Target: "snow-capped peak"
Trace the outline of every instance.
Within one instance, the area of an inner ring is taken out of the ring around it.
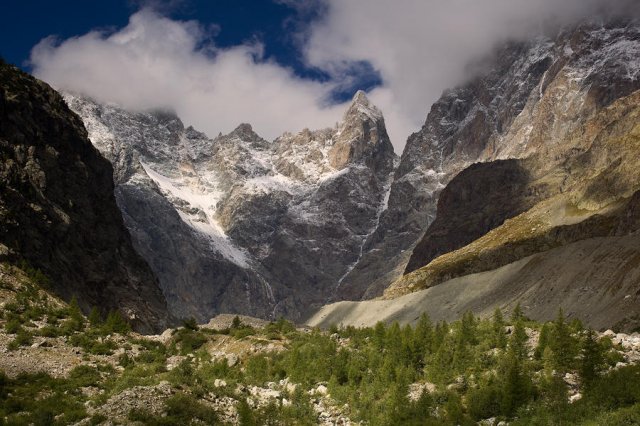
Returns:
[[[344,121],[347,122],[350,117],[364,115],[368,119],[375,121],[379,120],[383,118],[382,113],[377,107],[370,102],[364,91],[358,90],[354,96],[351,104],[344,116]]]

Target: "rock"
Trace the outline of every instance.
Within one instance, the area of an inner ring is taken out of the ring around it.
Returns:
[[[419,400],[423,393],[424,392],[431,393],[435,392],[436,388],[435,384],[428,382],[423,383],[419,382],[417,383],[413,383],[409,385],[408,393],[407,396],[409,400],[414,402]]]
[[[237,355],[233,353],[228,353],[227,355],[226,353],[226,358],[228,366],[231,367],[235,366],[238,362],[239,360],[238,355]]]
[[[268,318],[284,315],[292,319],[300,318],[308,309],[332,296],[340,279],[357,259],[360,248],[377,224],[396,158],[380,111],[369,102],[363,93],[358,93],[337,128],[284,134],[271,143],[263,139],[244,123],[229,134],[212,139],[184,125],[176,115],[167,113],[132,113],[112,105],[102,105],[88,99],[66,94],[67,103],[84,119],[93,144],[113,163],[117,197],[136,247],[157,275],[165,294],[170,294],[169,308],[176,317],[194,317],[203,322],[220,312],[232,312]],[[204,193],[210,196],[210,201],[200,203]]]
[[[568,384],[573,387],[576,387],[578,384],[578,378],[575,374],[571,373],[566,373],[564,377],[564,381]]]
[[[323,395],[327,395],[328,392],[328,388],[324,385],[320,385],[315,388],[315,393],[318,394]]]
[[[217,388],[221,387],[225,387],[227,386],[227,382],[225,380],[221,379],[215,379],[214,382],[214,387],[218,387]]]
[[[81,119],[70,110],[62,97],[46,84],[7,64],[0,64],[0,159],[0,178],[3,183],[0,193],[0,209],[2,213],[0,243],[32,266],[41,270],[50,278],[51,290],[66,300],[76,296],[81,307],[88,311],[91,306],[100,306],[104,313],[115,308],[122,313],[135,312],[136,320],[131,323],[139,331],[150,333],[166,326],[168,319],[165,300],[150,268],[135,251],[114,196],[112,166],[91,144]]]
[[[573,403],[583,398],[581,393],[577,393],[575,394],[570,396],[569,399],[569,403]]]
[[[164,344],[165,344],[170,341],[171,338],[173,334],[174,329],[165,329],[167,330],[163,331],[161,335],[159,336],[158,341]]]

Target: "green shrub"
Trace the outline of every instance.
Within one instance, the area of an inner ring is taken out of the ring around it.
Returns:
[[[106,334],[116,333],[126,335],[131,331],[131,326],[122,316],[119,311],[111,311],[108,315],[104,324],[102,327],[102,332]]]
[[[16,334],[20,329],[21,331],[22,327],[21,322],[16,318],[14,318],[10,320],[5,324],[5,331],[9,334]]]
[[[594,420],[589,421],[585,423],[585,426],[609,426],[640,425],[640,404],[635,404],[635,405],[600,415]]]
[[[198,324],[195,318],[191,317],[183,320],[183,327],[188,330],[197,331],[199,328]]]
[[[182,393],[178,393],[168,399],[165,403],[167,415],[167,420],[174,422],[173,424],[187,424],[194,420],[199,420],[207,424],[213,424],[217,423],[218,419],[217,415],[213,409],[197,401],[193,396]]]
[[[186,355],[195,351],[204,345],[208,340],[205,335],[198,331],[194,331],[189,329],[184,328],[177,331],[174,336],[174,343],[180,345],[180,352],[182,355]]]
[[[118,346],[112,341],[107,339],[97,340],[100,336],[88,331],[84,333],[77,333],[70,336],[69,341],[70,344],[83,348],[88,353],[99,355],[111,355]]]
[[[21,327],[17,332],[15,338],[8,345],[8,350],[15,350],[19,348],[17,347],[24,346],[30,346],[33,342],[33,338],[30,332]]]
[[[163,416],[153,415],[150,411],[143,409],[133,409],[128,414],[128,419],[134,422],[140,422],[146,425],[155,426],[168,426],[198,424],[213,425],[218,423],[218,417],[215,410],[198,401],[191,395],[183,393],[179,393],[169,398],[165,401],[165,412]]]
[[[38,330],[38,334],[41,336],[46,337],[52,337],[50,338],[56,337],[60,335],[60,330],[59,328],[48,325],[47,325]]]
[[[501,405],[500,407],[501,395],[500,388],[493,382],[475,389],[470,390],[467,395],[467,405],[470,416],[477,421],[497,416],[501,414]]]
[[[94,306],[90,312],[88,319],[89,323],[92,328],[97,328],[101,326],[103,324],[102,317],[97,307]]]
[[[135,364],[134,360],[128,355],[128,354],[124,353],[118,357],[118,363],[121,367],[126,368]]]
[[[89,426],[96,426],[100,425],[104,423],[108,420],[107,416],[100,414],[94,414],[89,420]]]
[[[69,372],[68,379],[70,383],[70,387],[77,388],[81,387],[96,386],[100,384],[101,378],[100,372],[96,368],[85,365],[79,365],[73,369]]]

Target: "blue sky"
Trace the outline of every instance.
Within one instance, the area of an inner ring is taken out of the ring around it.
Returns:
[[[309,6],[301,13],[299,9],[283,2],[268,0],[196,0],[141,2],[129,0],[96,1],[68,0],[54,1],[48,0],[31,1],[12,1],[5,5],[0,16],[0,54],[9,62],[19,66],[27,71],[31,71],[29,60],[31,49],[44,38],[54,36],[62,40],[85,34],[93,29],[113,30],[124,27],[132,14],[142,7],[147,6],[158,10],[165,16],[178,20],[196,20],[209,28],[217,46],[230,47],[257,40],[264,44],[264,59],[272,59],[284,66],[292,68],[297,75],[303,78],[326,82],[332,77],[318,68],[308,66],[302,59],[297,33],[297,29],[311,25],[314,20],[321,19],[325,10],[322,2],[306,1]],[[355,61],[350,71],[354,83],[331,92],[328,101],[336,104],[350,99],[354,92],[360,89],[367,91],[381,84],[380,75],[365,61]]]
[[[101,1],[69,0],[53,1],[49,0],[39,1],[10,1],[5,3],[0,19],[0,33],[3,41],[2,52],[5,59],[22,66],[28,59],[32,47],[45,37],[55,35],[63,39],[84,34],[95,28],[118,28],[126,25],[130,15],[139,9],[141,3],[124,0]],[[296,11],[287,5],[271,1],[225,0],[204,1],[190,0],[158,7],[164,14],[175,19],[186,20],[196,19],[206,25],[208,24],[220,27],[215,36],[217,43],[222,46],[233,46],[255,37],[264,40],[267,47],[267,54],[274,56],[280,61],[300,66],[297,55],[292,52],[293,41],[284,30],[293,24],[288,23],[296,16]]]
[[[507,40],[531,38],[544,23],[568,24],[587,15],[604,4],[608,7],[628,0],[257,0],[83,0],[23,0],[5,2],[0,17],[0,54],[60,90],[85,94],[103,102],[114,102],[130,109],[169,108],[175,110],[185,123],[212,135],[229,132],[241,122],[249,122],[261,136],[271,140],[286,131],[330,127],[339,121],[355,91],[362,88],[383,112],[394,148],[400,154],[408,135],[420,128],[432,104],[445,89],[466,82],[468,63],[489,54],[498,44]]]

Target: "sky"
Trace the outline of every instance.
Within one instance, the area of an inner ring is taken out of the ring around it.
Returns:
[[[469,77],[468,64],[488,54],[502,41],[527,38],[560,25],[567,25],[602,11],[638,9],[639,0],[188,0],[25,1],[5,3],[0,19],[0,55],[59,89],[83,93],[100,101],[116,103],[130,109],[173,109],[185,123],[212,136],[232,131],[239,123],[248,122],[262,136],[270,140],[287,131],[328,127],[339,121],[354,93],[361,88],[382,111],[395,151],[401,153],[408,135],[420,129],[431,105],[446,88],[464,83]]]

